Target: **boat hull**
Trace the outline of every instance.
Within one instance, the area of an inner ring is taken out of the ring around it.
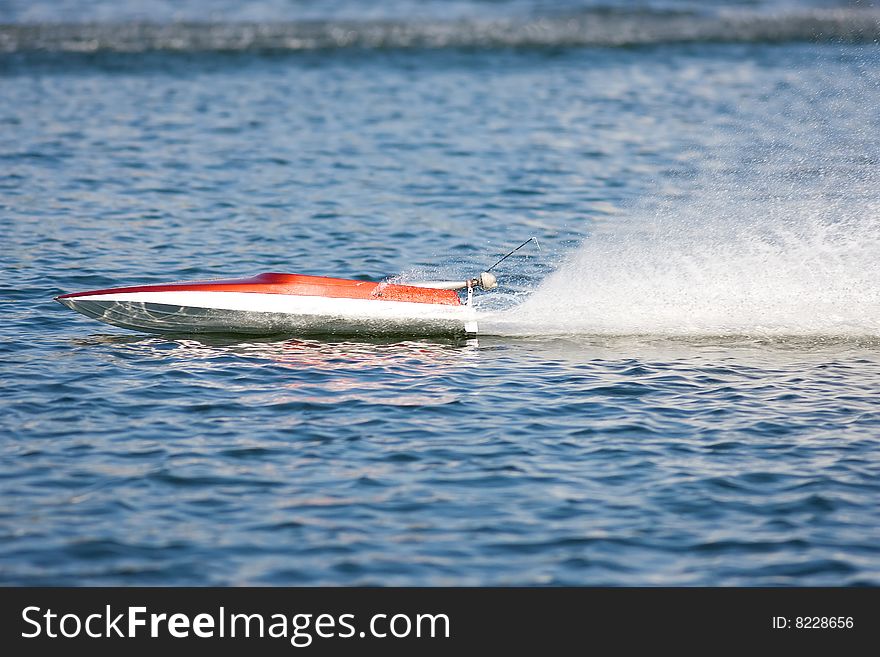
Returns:
[[[470,306],[406,301],[387,301],[376,298],[344,298],[273,293],[196,290],[126,291],[123,287],[119,292],[105,291],[60,296],[57,300],[75,311],[105,323],[131,330],[155,333],[230,333],[254,335],[288,334],[297,335],[402,335],[426,336],[437,335],[459,336],[478,333],[475,311]]]

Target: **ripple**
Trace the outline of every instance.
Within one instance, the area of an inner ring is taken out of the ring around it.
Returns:
[[[498,313],[522,303],[576,248],[605,227],[622,235],[645,228],[637,202],[692,208],[694,229],[713,219],[719,178],[735,192],[726,202],[769,227],[803,218],[804,205],[766,202],[807,184],[810,212],[875,217],[877,186],[864,176],[877,145],[877,52],[873,46],[750,43],[620,48],[334,49],[281,56],[265,53],[111,54],[136,31],[64,26],[35,35],[50,47],[68,30],[98,30],[109,55],[23,54],[2,56],[4,93],[0,97],[3,264],[0,343],[0,581],[16,585],[526,585],[829,586],[878,584],[880,433],[878,340],[866,335],[631,335],[483,336],[475,340],[318,340],[126,335],[76,316],[50,300],[61,291],[288,270],[368,279],[450,277],[483,269],[524,238],[537,233],[543,250],[513,255],[499,272],[503,290],[481,297],[481,312]],[[625,319],[645,318],[610,286],[605,297]],[[545,314],[551,320],[584,300],[570,288]],[[596,260],[584,263],[585,281],[597,281]],[[671,263],[676,271],[704,261],[691,257]],[[221,30],[220,40],[246,28],[237,22]],[[713,307],[707,286],[693,292]]]

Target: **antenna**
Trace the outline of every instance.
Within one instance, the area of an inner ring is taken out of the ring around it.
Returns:
[[[468,292],[468,306],[471,302],[473,288],[480,287],[484,290],[490,290],[497,287],[497,280],[494,274],[489,273],[510,256],[533,240],[540,251],[540,246],[536,237],[532,236],[503,256],[503,257],[477,277],[468,279],[464,281],[431,281],[408,283],[409,286],[451,290],[459,290],[467,288]]]
[[[536,237],[532,236],[522,243],[513,249],[505,255],[494,264],[485,271],[490,273],[491,271],[514,253],[522,248],[527,244],[533,240],[540,251],[540,246]]]

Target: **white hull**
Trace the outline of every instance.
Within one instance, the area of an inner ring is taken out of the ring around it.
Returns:
[[[456,335],[476,334],[478,330],[475,311],[472,307],[374,299],[359,299],[244,292],[196,291],[160,291],[86,295],[58,299],[63,304],[76,311],[100,321],[131,330],[159,333],[212,333],[324,335]]]

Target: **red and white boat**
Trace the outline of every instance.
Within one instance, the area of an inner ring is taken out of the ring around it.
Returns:
[[[477,315],[472,303],[474,288],[493,289],[496,285],[495,275],[485,272],[478,277],[464,281],[442,281],[406,284],[372,282],[284,273],[264,273],[247,279],[197,281],[106,289],[60,295],[55,299],[73,310],[103,322],[128,329],[157,333],[216,333],[322,335],[464,335],[478,333]]]

